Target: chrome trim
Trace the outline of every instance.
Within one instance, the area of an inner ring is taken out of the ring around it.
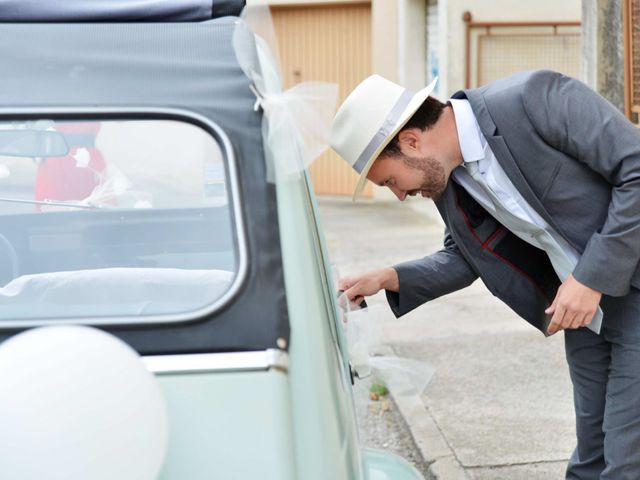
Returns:
[[[101,108],[81,107],[59,108],[0,108],[0,122],[10,116],[23,115],[44,117],[49,116],[84,115],[87,119],[94,115],[123,116],[115,120],[127,120],[127,115],[155,115],[155,119],[163,119],[181,121],[210,129],[207,133],[213,136],[220,145],[226,160],[231,188],[229,188],[238,242],[238,270],[230,287],[224,295],[205,307],[180,314],[171,314],[140,316],[104,317],[52,318],[42,317],[24,320],[0,320],[0,330],[6,329],[34,327],[61,324],[101,326],[148,324],[162,324],[187,322],[207,315],[225,306],[239,290],[248,273],[248,256],[246,232],[241,206],[240,191],[235,155],[229,138],[222,128],[205,116],[189,110],[177,108],[169,108],[107,107]],[[154,120],[154,118],[144,118],[144,120]]]
[[[140,357],[143,363],[149,371],[157,375],[179,373],[179,374],[194,373],[245,371],[266,371],[272,369],[284,372],[288,372],[289,357],[287,352],[275,348],[262,351],[204,354],[153,355]]]

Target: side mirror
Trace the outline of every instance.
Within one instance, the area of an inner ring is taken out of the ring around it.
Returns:
[[[24,130],[0,130],[0,156],[25,157],[56,157],[68,155],[69,148],[63,135],[57,131],[45,130]]]

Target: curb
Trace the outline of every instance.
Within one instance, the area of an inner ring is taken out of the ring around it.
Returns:
[[[468,476],[445,439],[430,413],[418,395],[413,396],[394,396],[393,399],[398,409],[409,429],[415,443],[428,467],[428,471],[434,480],[468,480]]]

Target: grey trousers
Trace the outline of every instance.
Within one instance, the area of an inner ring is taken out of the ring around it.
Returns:
[[[628,296],[617,298],[603,296],[601,303],[604,316],[601,334],[597,335],[585,328],[564,331],[566,354],[573,385],[577,435],[577,446],[568,464],[566,478],[573,480],[636,480],[640,479],[640,290],[632,289]]]

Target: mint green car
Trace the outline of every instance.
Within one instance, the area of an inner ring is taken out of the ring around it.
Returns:
[[[230,479],[293,480],[419,480],[421,475],[397,455],[360,448],[352,392],[353,376],[315,198],[307,172],[271,179],[262,132],[263,112],[258,108],[252,82],[236,56],[239,41],[250,57],[254,40],[237,16],[243,2],[158,1],[158,10],[138,12],[124,0],[103,16],[83,6],[90,2],[68,1],[64,12],[25,9],[22,17],[0,18],[0,55],[4,69],[0,83],[0,344],[25,331],[49,325],[88,325],[106,332],[135,350],[159,386],[168,417],[168,442],[159,477],[168,480]]]

